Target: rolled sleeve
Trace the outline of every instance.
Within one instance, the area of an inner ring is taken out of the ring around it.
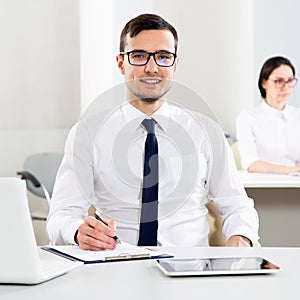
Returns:
[[[245,197],[218,198],[215,198],[214,201],[218,210],[223,221],[223,233],[227,241],[232,235],[241,235],[246,237],[251,240],[253,246],[255,245],[259,239],[258,232],[258,216],[256,211],[254,207],[253,200],[245,196]]]

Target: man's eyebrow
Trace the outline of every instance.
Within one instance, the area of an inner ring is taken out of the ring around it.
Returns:
[[[140,49],[134,49],[127,52],[134,52],[132,51],[141,52],[148,52],[146,50]]]
[[[145,50],[139,49],[134,49],[126,52],[134,52],[132,51],[137,52],[142,52],[157,53],[174,53],[168,50],[162,49],[154,51],[153,52]]]

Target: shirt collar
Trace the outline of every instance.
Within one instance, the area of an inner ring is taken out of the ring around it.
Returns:
[[[128,124],[132,131],[136,131],[137,129],[145,118],[153,118],[156,122],[159,127],[164,131],[166,131],[168,126],[169,120],[169,104],[165,101],[159,109],[154,113],[150,116],[147,115],[142,112],[136,108],[128,102],[126,102],[121,105],[121,109],[125,122]]]
[[[163,131],[167,131],[168,123],[169,123],[170,109],[169,105],[165,100],[163,104],[153,115],[150,116],[157,122],[157,123],[159,126]]]
[[[278,110],[269,105],[264,99],[262,102],[262,109],[271,116],[277,117],[281,117],[285,120],[287,120],[289,115],[290,109],[290,107],[286,104],[283,110]]]

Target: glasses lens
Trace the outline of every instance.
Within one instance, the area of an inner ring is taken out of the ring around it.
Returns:
[[[297,81],[297,79],[295,78],[287,82],[289,86],[290,87],[294,87],[296,85]]]
[[[275,80],[274,82],[277,88],[281,88],[285,85],[285,81],[282,79],[278,79],[280,80]]]
[[[154,59],[157,65],[160,66],[164,67],[168,67],[173,65],[175,60],[175,54],[167,52],[147,53],[149,52],[139,51],[133,51],[128,53],[129,64],[139,66],[145,65],[148,63],[149,59],[150,56],[154,56]]]
[[[165,52],[160,52],[155,54],[155,60],[157,64],[157,65],[166,67],[174,65],[173,64],[175,59],[175,55],[173,53]]]
[[[145,65],[147,62],[149,55],[147,52],[133,51],[134,52],[130,52],[128,58],[129,58],[129,62],[130,64],[139,66],[140,65]]]
[[[288,87],[294,87],[296,85],[297,81],[297,80],[298,79],[294,78],[292,79],[291,79],[287,81],[283,80],[284,79],[273,80],[273,83],[274,81],[276,87],[279,88],[283,88],[287,83]]]

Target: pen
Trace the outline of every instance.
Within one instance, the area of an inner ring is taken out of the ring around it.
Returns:
[[[95,213],[94,215],[96,219],[100,221],[104,224],[107,225],[107,224],[99,215]],[[119,243],[121,243],[121,241],[117,236],[116,234],[113,238],[115,240]]]

